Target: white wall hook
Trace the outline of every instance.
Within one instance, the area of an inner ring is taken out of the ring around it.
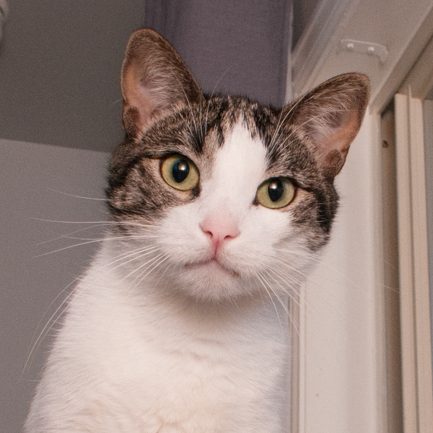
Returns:
[[[385,62],[388,56],[388,51],[386,46],[380,44],[354,40],[350,39],[342,39],[340,42],[340,50],[347,51],[351,51],[363,54],[373,55],[378,57],[382,63],[386,63]]]

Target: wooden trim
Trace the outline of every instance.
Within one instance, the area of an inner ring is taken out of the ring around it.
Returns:
[[[416,359],[414,343],[415,342],[413,284],[413,277],[412,273],[413,267],[412,243],[411,186],[408,117],[408,105],[406,95],[395,95],[396,128],[396,144],[397,186],[399,249],[399,267],[401,322],[402,362],[403,400],[404,424],[404,432],[418,432],[416,410]]]
[[[381,139],[380,154],[381,167],[380,171],[381,177],[376,184],[381,185],[381,199],[377,206],[383,220],[382,229],[377,235],[378,242],[382,242],[383,260],[378,265],[383,271],[382,276],[383,280],[382,291],[377,291],[382,293],[381,302],[377,302],[378,306],[378,318],[382,317],[382,320],[378,320],[378,345],[377,349],[379,353],[383,352],[384,365],[383,372],[378,372],[378,383],[382,383],[386,390],[386,396],[380,400],[382,404],[381,410],[383,414],[384,423],[383,432],[390,433],[401,433],[403,429],[402,398],[402,376],[400,323],[399,278],[398,273],[399,267],[398,230],[397,217],[398,219],[397,205],[395,123],[395,117],[394,106],[390,106],[381,116]]]
[[[433,400],[430,322],[429,286],[428,263],[428,246],[426,193],[425,176],[424,132],[422,100],[409,96],[409,128],[411,170],[412,202],[413,236],[414,280],[415,321],[416,339],[418,410],[420,432],[429,432],[433,425]]]
[[[427,229],[425,181],[424,130],[423,126],[422,101],[411,97],[409,88],[409,95],[397,94],[395,98],[396,126],[398,210],[399,241],[400,296],[402,355],[404,428],[406,433],[418,432],[423,433],[429,432],[433,423],[432,363],[431,354],[430,315],[429,293]]]

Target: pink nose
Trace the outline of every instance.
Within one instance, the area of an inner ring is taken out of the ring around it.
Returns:
[[[216,216],[207,216],[200,225],[203,232],[208,236],[212,243],[214,250],[215,254],[217,253],[218,249],[222,247],[226,242],[238,236],[240,232],[237,224],[235,220],[229,216],[223,218]]]

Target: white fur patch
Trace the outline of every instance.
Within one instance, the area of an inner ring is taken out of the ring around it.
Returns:
[[[203,216],[208,212],[215,212],[223,205],[228,207],[240,217],[251,205],[255,197],[258,185],[264,180],[266,165],[266,149],[259,138],[252,139],[251,135],[247,129],[239,122],[233,129],[231,133],[226,139],[222,147],[217,151],[211,179],[203,185],[201,212]]]

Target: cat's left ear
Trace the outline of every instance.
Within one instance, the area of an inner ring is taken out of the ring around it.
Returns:
[[[202,96],[201,90],[185,63],[172,45],[158,33],[150,29],[142,29],[137,31],[131,36],[126,49],[121,75],[121,86],[123,97],[123,126],[128,136],[136,137],[138,133],[144,131],[157,119],[180,104],[188,105],[199,101]]]
[[[369,100],[369,80],[364,74],[350,73],[337,76],[323,83],[290,105],[284,108],[282,114],[290,123],[296,132],[296,135],[313,148],[319,166],[326,177],[333,178],[339,173],[344,164],[350,145],[359,131]]]

